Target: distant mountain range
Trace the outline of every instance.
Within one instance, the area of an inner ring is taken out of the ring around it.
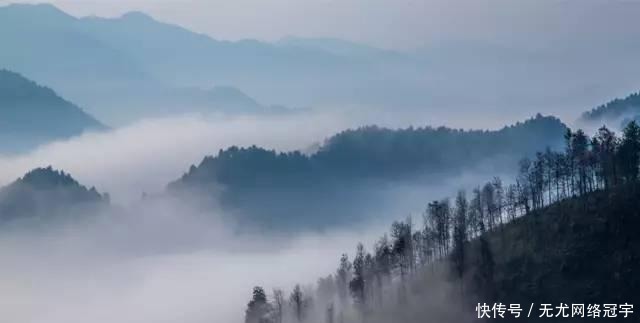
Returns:
[[[544,149],[561,147],[567,127],[556,118],[539,116],[497,131],[467,131],[444,128],[411,128],[394,130],[376,127],[366,127],[342,132],[332,137],[315,153],[307,155],[297,151],[280,153],[256,147],[243,148],[233,147],[219,152],[217,156],[206,156],[199,165],[191,167],[187,173],[167,187],[171,193],[204,196],[221,203],[228,210],[238,213],[238,220],[258,223],[263,227],[327,225],[347,220],[363,211],[353,212],[353,205],[370,207],[379,211],[389,192],[377,195],[386,183],[429,183],[464,172],[514,172],[519,159]]]
[[[113,126],[134,121],[144,117],[154,117],[179,112],[271,113],[282,112],[283,108],[262,105],[239,90],[227,85],[236,81],[227,74],[238,72],[238,64],[228,60],[242,61],[241,65],[253,61],[247,55],[254,50],[241,45],[215,41],[205,36],[193,33],[176,26],[160,23],[141,13],[131,13],[116,19],[90,17],[79,19],[69,15],[48,4],[32,5],[14,4],[0,8],[0,43],[4,44],[0,55],[0,66],[23,74],[39,82],[51,86],[65,96],[87,108],[89,112]],[[279,72],[272,68],[268,77],[270,82],[274,82]],[[201,79],[203,82],[186,82],[185,78]],[[236,51],[237,47],[246,49],[244,53]],[[254,62],[250,69],[263,63]],[[227,55],[222,59],[221,54]]]
[[[487,41],[453,40],[424,46],[423,50],[405,51],[385,50],[338,39],[288,37],[272,43],[253,40],[223,41],[157,20],[141,12],[132,12],[116,18],[73,17],[51,5],[16,4],[0,7],[0,66],[21,73],[38,82],[52,87],[62,95],[84,107],[94,116],[113,126],[147,117],[182,111],[239,113],[272,112],[268,107],[273,104],[291,107],[315,107],[373,106],[393,109],[399,113],[405,109],[452,111],[452,115],[481,112],[512,120],[521,116],[523,111],[539,111],[549,115],[560,111],[578,114],[586,102],[593,102],[622,88],[632,88],[638,85],[636,76],[640,70],[634,60],[640,53],[640,47],[631,41],[634,37],[597,38],[598,44],[572,38],[553,46],[541,48],[494,43]],[[217,86],[231,86],[249,94],[259,105],[234,105],[237,97],[207,101],[209,90]]]
[[[62,98],[49,88],[41,86],[19,74],[4,70],[0,70],[0,142],[0,152],[23,151],[40,144],[59,139],[63,139],[80,134],[87,131],[105,130],[105,126],[74,104]]]
[[[68,174],[48,167],[34,169],[12,183],[0,189],[0,222],[38,218],[48,220],[60,216],[70,217],[75,212],[109,204],[109,196],[98,193],[94,187],[89,189],[81,185]]]

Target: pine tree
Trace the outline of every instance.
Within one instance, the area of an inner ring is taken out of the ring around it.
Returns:
[[[256,286],[253,290],[252,297],[251,301],[248,303],[246,312],[245,313],[245,323],[261,323],[270,322],[270,321],[267,315],[271,312],[271,305],[268,303],[265,291],[262,287]]]

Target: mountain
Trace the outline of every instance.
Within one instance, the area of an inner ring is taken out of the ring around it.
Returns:
[[[625,120],[638,119],[640,116],[640,92],[638,92],[621,99],[617,98],[582,114],[580,121],[585,123],[592,124],[601,125],[605,123],[613,123],[617,127],[621,122],[626,124]]]
[[[391,50],[385,50],[370,46],[335,38],[305,38],[292,36],[288,36],[279,40],[274,44],[286,48],[293,48],[324,51],[333,55],[347,57],[355,57],[361,59],[396,59],[401,60],[407,56],[403,53]]]
[[[220,41],[205,35],[192,32],[179,26],[161,22],[143,13],[133,12],[120,17],[110,19],[91,17],[80,19],[79,28],[113,48],[118,48],[134,60],[156,79],[180,87],[205,87],[210,84],[231,84],[268,101],[292,103],[296,105],[306,105],[311,102],[302,99],[308,96],[316,98],[329,91],[334,91],[353,82],[362,81],[372,72],[372,63],[363,61],[356,57],[337,54],[333,52],[308,46],[285,46],[253,40],[229,41]]]
[[[0,151],[16,151],[25,150],[39,144],[58,139],[62,139],[81,134],[86,131],[106,129],[103,125],[74,104],[62,98],[49,88],[41,86],[17,73],[5,70],[0,70],[0,137],[3,143]]]
[[[365,300],[367,322],[377,323],[392,322],[404,323],[427,322],[475,322],[482,311],[476,307],[487,303],[489,320],[500,314],[492,311],[493,304],[503,304],[506,310],[499,319],[508,322],[561,322],[565,321],[588,322],[593,320],[594,310],[587,310],[590,304],[598,304],[596,311],[602,317],[609,304],[615,304],[615,317],[606,318],[613,322],[624,322],[636,317],[634,305],[640,302],[640,279],[635,275],[640,269],[640,236],[635,232],[640,223],[640,185],[634,183],[613,190],[593,192],[587,195],[556,202],[549,206],[518,217],[490,231],[475,236],[472,232],[463,247],[464,257],[462,278],[457,272],[455,242],[451,241],[452,249],[449,254],[443,256],[437,252],[437,237],[411,241],[411,237],[420,237],[433,228],[414,223],[415,227],[403,222],[393,223],[390,232],[371,246],[357,249],[347,257],[326,260],[339,264],[337,271],[319,279],[315,288],[304,290],[303,295],[309,299],[313,298],[314,306],[302,309],[306,316],[315,318],[317,322],[342,320],[346,323],[362,322],[361,305],[353,300]],[[559,307],[565,304],[566,318],[543,317],[542,304],[552,304],[551,316],[562,313]],[[358,295],[356,282],[364,275],[365,298]],[[572,310],[573,304],[585,306],[583,312],[575,314]],[[520,304],[520,316],[516,318],[516,314],[511,304]],[[624,304],[631,304],[631,313],[625,310]],[[285,309],[284,316],[292,314],[290,309]],[[406,237],[403,232],[414,233]],[[247,317],[254,314],[247,310]],[[265,281],[266,286],[274,283]]]
[[[302,308],[303,314],[316,322],[342,321],[346,323],[362,322],[361,306],[365,307],[366,322],[377,323],[395,322],[402,323],[429,322],[476,322],[481,312],[488,321],[500,314],[505,322],[561,322],[565,321],[588,322],[593,320],[593,310],[586,310],[592,304],[598,304],[596,311],[602,317],[606,308],[603,304],[615,304],[615,317],[606,318],[613,322],[625,322],[636,317],[634,305],[640,301],[640,280],[635,274],[640,268],[640,237],[635,233],[640,221],[640,189],[635,184],[609,192],[597,192],[581,197],[559,202],[516,219],[482,235],[470,237],[464,247],[464,274],[462,279],[456,275],[455,250],[445,256],[438,254],[435,245],[437,237],[427,240],[422,244],[418,239],[410,243],[411,236],[402,236],[403,232],[414,233],[413,237],[419,237],[425,232],[419,223],[414,231],[402,221],[394,223],[390,232],[372,246],[359,248],[348,256],[326,260],[339,265],[335,272],[319,278],[316,285],[301,292],[305,299],[313,300],[314,306]],[[566,318],[543,317],[542,304],[551,304],[551,316],[562,313],[559,306],[565,305]],[[356,282],[364,275],[364,297],[358,295]],[[491,311],[494,304],[502,304],[506,307],[503,313]],[[584,306],[582,314],[572,312],[572,304]],[[295,309],[284,308],[283,317],[292,317]],[[514,309],[511,304],[519,304],[521,311],[518,318]],[[488,305],[488,313],[475,308],[484,304]],[[621,304],[632,304],[630,314]],[[267,307],[266,316],[273,315],[273,307]],[[276,300],[270,297],[264,301],[274,305]],[[364,299],[364,305],[351,301]],[[247,310],[247,318],[256,314]],[[271,286],[273,282],[265,281],[260,283]],[[432,248],[425,254],[422,248]],[[248,318],[246,322],[260,322]]]
[[[134,12],[115,18],[84,17],[78,18],[69,15],[50,5],[13,4],[0,8],[0,42],[4,45],[0,57],[0,66],[28,75],[37,81],[54,87],[67,98],[91,109],[92,114],[110,124],[121,123],[117,115],[125,116],[131,108],[135,111],[164,103],[157,110],[190,109],[189,101],[179,93],[202,90],[201,97],[206,97],[208,89],[221,85],[231,85],[249,93],[260,101],[292,106],[309,106],[315,103],[330,102],[346,102],[342,99],[375,102],[372,97],[382,93],[408,99],[408,82],[408,73],[419,79],[422,75],[411,61],[408,66],[400,54],[381,54],[381,50],[364,50],[376,53],[365,60],[352,49],[338,55],[330,50],[308,46],[274,44],[251,40],[233,42],[216,40],[171,24],[161,22],[143,13]],[[405,69],[401,76],[393,74],[397,63]],[[26,24],[27,21],[39,21],[35,24]],[[241,112],[251,111],[250,106]]]
[[[12,183],[0,189],[0,223],[14,220],[36,218],[50,218],[60,216],[71,216],[74,212],[93,207],[109,204],[109,195],[101,195],[93,187],[89,189],[81,185],[68,174],[48,167],[34,169]]]
[[[112,48],[78,28],[78,19],[48,4],[29,5],[23,4],[13,4],[0,8],[0,39],[4,45],[0,57],[0,66],[31,76],[36,80],[66,91],[73,87],[78,87],[78,91],[86,90],[90,86],[117,86],[118,82],[134,83],[149,80],[144,72],[126,55],[117,48]]]
[[[0,43],[4,44],[0,57],[0,66],[22,73],[39,82],[53,87],[66,98],[90,109],[91,114],[112,125],[134,121],[140,113],[127,117],[128,111],[143,111],[145,116],[156,116],[150,106],[157,106],[161,112],[189,109],[189,103],[169,94],[184,88],[206,90],[221,85],[230,85],[250,94],[256,101],[296,107],[393,107],[395,113],[421,111],[449,111],[453,114],[481,112],[495,118],[511,119],[523,116],[523,111],[539,111],[550,114],[562,111],[568,115],[580,113],[579,109],[622,88],[637,88],[638,66],[634,63],[640,49],[632,40],[636,29],[614,25],[605,26],[616,32],[599,34],[587,33],[590,37],[569,37],[564,23],[558,23],[558,39],[553,43],[523,42],[521,37],[512,43],[492,39],[437,41],[424,45],[420,51],[401,51],[385,50],[338,39],[289,37],[274,43],[253,40],[221,41],[154,18],[141,12],[131,12],[115,18],[73,17],[50,5],[21,5],[0,6]],[[627,21],[638,12],[638,7],[627,4],[616,4],[607,13],[612,21]]]
[[[220,86],[204,89],[194,87],[176,88],[162,86],[158,87],[152,86],[143,86],[119,91],[117,97],[106,97],[91,109],[92,113],[109,122],[116,125],[128,124],[140,119],[149,118],[165,117],[175,115],[194,113],[205,115],[217,114],[240,115],[262,115],[286,113],[296,110],[285,107],[264,105],[235,87],[227,86]]]
[[[231,77],[242,69],[242,55],[247,56],[252,50],[235,44],[217,41],[172,25],[161,23],[142,13],[130,13],[114,20],[94,17],[78,18],[69,15],[51,5],[45,4],[34,5],[14,4],[0,8],[0,41],[5,45],[0,55],[0,65],[28,76],[39,82],[50,85],[65,96],[87,108],[90,113],[112,125],[126,124],[142,118],[164,116],[168,114],[197,112],[208,113],[267,113],[283,111],[260,104],[236,88],[218,85],[235,83],[235,79]],[[185,78],[200,78],[202,82],[180,81]],[[271,69],[269,78],[271,83],[278,71]],[[25,24],[24,21],[38,21],[38,24]],[[227,60],[241,60],[234,63]]]
[[[269,226],[324,226],[347,221],[356,214],[362,214],[361,205],[379,209],[389,192],[375,191],[375,187],[385,187],[384,183],[415,183],[436,182],[444,177],[465,172],[487,170],[506,172],[515,170],[516,161],[523,156],[528,156],[547,147],[560,147],[567,129],[557,118],[538,116],[529,120],[495,131],[468,131],[443,128],[409,128],[396,130],[374,127],[365,127],[340,133],[326,140],[317,152],[308,156],[298,151],[280,153],[256,147],[243,148],[233,147],[219,152],[217,156],[206,156],[198,166],[192,166],[186,174],[168,186],[169,192],[190,194],[197,192],[214,199],[220,196],[223,206],[240,214],[239,218]]]
[[[640,127],[632,122],[619,139],[604,129],[591,138],[580,131],[571,132],[565,148],[552,154],[557,162],[545,162],[546,153],[540,152],[532,167],[521,167],[517,181],[505,186],[500,180],[494,179],[469,192],[461,189],[454,197],[423,201],[422,222],[410,217],[392,222],[388,232],[375,241],[367,237],[368,248],[360,242],[352,254],[338,254],[327,262],[338,265],[334,273],[328,272],[317,280],[317,288],[310,287],[300,290],[300,285],[294,286],[291,299],[305,300],[287,308],[274,306],[280,301],[276,292],[273,299],[266,298],[261,286],[255,287],[252,299],[247,305],[245,322],[299,321],[301,317],[314,322],[393,322],[404,323],[427,322],[472,322],[495,319],[507,322],[562,322],[566,321],[587,322],[600,317],[615,322],[624,322],[635,317],[634,306],[640,299],[640,280],[636,274],[640,267],[640,236],[636,233],[640,222]],[[569,149],[589,142],[586,149]],[[580,163],[586,157],[593,161]]]

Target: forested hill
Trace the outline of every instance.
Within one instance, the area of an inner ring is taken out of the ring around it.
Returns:
[[[438,127],[410,128],[394,130],[372,126],[345,131],[327,139],[316,153],[306,155],[298,151],[281,153],[256,147],[243,148],[233,147],[219,152],[217,156],[207,156],[198,166],[194,166],[176,182],[172,183],[171,187],[201,183],[208,184],[215,182],[227,185],[262,185],[305,184],[304,179],[346,177],[364,178],[407,175],[438,174],[460,171],[486,161],[498,158],[517,159],[548,147],[554,148],[562,144],[567,127],[557,118],[538,115],[534,118],[496,131],[473,130],[469,131]]]
[[[567,133],[566,147],[562,152],[538,153],[533,161],[523,158],[517,182],[506,186],[497,178],[470,191],[460,190],[455,196],[425,203],[426,211],[422,218],[393,222],[388,233],[366,247],[359,243],[352,254],[335,255],[336,271],[318,279],[316,288],[300,288],[299,284],[290,291],[289,303],[283,303],[284,291],[277,289],[268,297],[261,287],[256,287],[246,310],[246,323],[344,322],[353,323],[473,322],[481,313],[485,319],[495,318],[509,322],[562,322],[566,321],[585,322],[600,318],[615,322],[638,321],[637,305],[640,301],[640,280],[636,274],[640,269],[640,235],[636,234],[640,223],[640,126],[630,121],[620,137],[604,127],[591,138],[581,130]],[[505,309],[516,309],[511,304],[520,305],[522,312],[505,310],[503,314],[495,304],[502,304]],[[584,309],[577,313],[572,310],[574,303]],[[475,307],[487,303],[486,313]],[[545,312],[543,304],[553,304]]]
[[[634,93],[622,99],[618,98],[584,113],[581,117],[581,121],[588,123],[593,123],[599,125],[606,122],[615,122],[619,123],[624,121],[638,118],[640,115],[640,92]],[[619,126],[615,124],[611,126]],[[621,126],[624,127],[625,123]]]
[[[359,245],[351,255],[336,255],[337,270],[318,279],[316,285],[288,290],[274,289],[273,293],[266,293],[260,286],[255,289],[246,309],[246,323],[287,323],[308,322],[312,323],[331,322],[358,323],[474,322],[478,315],[475,308],[478,304],[488,304],[490,311],[497,302],[509,308],[518,303],[523,309],[519,318],[507,310],[502,320],[506,322],[593,322],[594,309],[588,310],[589,304],[597,304],[601,319],[604,314],[604,304],[615,304],[617,317],[604,319],[611,322],[637,322],[637,305],[640,301],[640,280],[636,274],[640,269],[640,236],[635,232],[640,223],[640,186],[633,184],[606,191],[593,192],[581,197],[565,200],[517,218],[511,222],[479,236],[471,227],[463,248],[451,241],[451,254],[439,256],[437,227],[401,221],[393,224],[390,235],[385,235],[371,247]],[[584,317],[576,316],[572,318],[541,317],[541,303],[553,304],[552,315],[559,313],[561,304],[584,304]],[[451,233],[445,239],[456,239],[460,204],[451,210]],[[632,313],[623,314],[623,304],[633,304]],[[475,212],[474,205],[461,204],[470,212]],[[530,318],[526,313],[534,303]],[[464,257],[459,257],[456,250],[462,250]]]
[[[12,183],[0,189],[0,222],[29,218],[39,217],[70,216],[74,211],[86,207],[91,207],[108,204],[109,200],[108,194],[103,195],[97,192],[95,188],[88,188],[80,184],[68,174],[48,167],[34,169]]]
[[[85,131],[104,129],[103,125],[75,105],[58,96],[53,90],[39,85],[14,72],[0,69],[0,137],[2,141],[1,151],[26,149],[38,144],[57,139],[66,138],[80,134]]]
[[[497,131],[472,130],[468,131],[443,127],[436,128],[426,127],[393,130],[374,126],[345,131],[329,138],[317,153],[311,156],[312,160],[335,173],[343,176],[348,174],[374,176],[406,174],[415,175],[415,172],[437,173],[464,170],[487,160],[498,162],[497,158],[505,158],[509,160],[516,156],[530,155],[534,152],[548,147],[555,148],[562,144],[562,137],[568,128],[557,118],[538,115],[533,118]]]
[[[258,217],[266,222],[278,219],[291,224],[298,218],[307,224],[319,221],[330,223],[337,219],[345,219],[344,215],[354,210],[340,210],[361,199],[376,200],[361,193],[372,190],[366,185],[371,182],[434,180],[483,167],[502,172],[515,169],[516,161],[522,156],[532,155],[536,151],[560,146],[567,129],[557,118],[538,116],[529,120],[495,131],[467,131],[444,128],[411,128],[395,130],[376,127],[367,127],[346,131],[329,138],[315,154],[306,155],[298,151],[280,153],[256,147],[243,148],[233,147],[219,152],[217,156],[208,156],[197,166],[193,166],[178,180],[169,185],[169,191],[196,190],[210,194],[219,193],[222,186],[222,204],[248,214],[251,219]],[[360,203],[374,207],[375,202]],[[327,205],[335,206],[328,211]],[[330,214],[319,214],[326,211]]]

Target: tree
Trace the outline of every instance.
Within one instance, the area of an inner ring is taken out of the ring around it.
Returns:
[[[534,198],[533,187],[533,180],[531,176],[531,160],[527,158],[522,158],[519,163],[519,173],[517,178],[516,183],[518,190],[518,201],[522,208],[524,208],[525,214],[528,214],[532,207],[533,202]]]
[[[343,254],[340,259],[340,263],[338,269],[336,273],[336,286],[338,293],[338,297],[340,301],[340,305],[344,306],[347,302],[347,299],[349,291],[349,283],[351,279],[352,273],[352,265],[348,258],[347,254]]]
[[[598,170],[598,176],[606,191],[617,184],[618,175],[617,168],[616,157],[618,141],[614,133],[604,126],[598,130],[597,135],[592,139],[592,143],[591,145],[593,149],[595,160]]]
[[[401,279],[404,280],[405,276],[409,273],[413,256],[413,247],[412,245],[413,241],[411,231],[411,225],[409,221],[407,223],[400,221],[395,221],[392,225],[391,229],[392,245],[392,249],[395,267],[396,265],[399,270]]]
[[[471,237],[475,237],[480,231],[480,233],[484,232],[484,213],[482,197],[481,189],[478,187],[474,188],[472,194],[473,196],[470,202],[469,208],[468,221],[468,225]]]
[[[274,323],[282,323],[284,314],[284,305],[285,307],[284,292],[280,289],[274,289],[273,294],[273,301],[274,319]]]
[[[392,263],[392,248],[386,234],[381,238],[379,239],[374,248],[375,249],[374,258],[375,263],[374,274],[375,278],[378,303],[382,305],[383,297],[382,293],[383,291],[384,285],[391,281]]]
[[[639,176],[640,152],[640,126],[634,121],[630,121],[623,131],[623,136],[620,145],[618,161],[620,165],[622,175],[627,182],[633,182],[638,180]]]
[[[493,254],[490,244],[485,236],[480,236],[479,240],[480,244],[479,251],[479,262],[477,265],[478,270],[477,270],[475,278],[477,286],[487,297],[493,297],[493,289],[495,265]]]
[[[360,242],[357,247],[356,255],[355,255],[353,263],[353,277],[349,284],[349,288],[357,308],[358,308],[363,318],[366,310],[366,299],[365,286],[366,282],[365,278],[366,264],[364,247]]]
[[[463,292],[463,277],[465,269],[465,245],[467,241],[467,223],[468,203],[465,191],[459,191],[456,197],[455,208],[453,238],[454,247],[451,257],[456,276],[460,279],[461,293]]]
[[[516,185],[512,184],[507,187],[506,196],[505,194],[506,213],[508,221],[512,221],[516,218],[517,212],[517,204],[518,206],[517,197],[517,189]]]
[[[482,190],[482,200],[484,203],[485,214],[487,215],[486,220],[486,225],[489,231],[493,230],[495,226],[496,222],[496,215],[497,207],[495,201],[495,190],[494,186],[490,183],[486,183]]]
[[[443,199],[443,200],[430,203],[429,202],[428,211],[434,230],[436,244],[437,242],[440,257],[444,257],[448,252],[449,247],[450,231],[449,232],[451,213],[449,199]]]
[[[271,306],[268,302],[264,289],[261,287],[257,286],[253,288],[252,298],[248,304],[247,309],[245,313],[245,323],[264,323],[271,322],[268,317],[268,315],[272,310]]]
[[[588,192],[589,185],[588,187],[589,179],[588,175],[589,169],[589,142],[588,138],[582,130],[578,130],[573,136],[571,142],[571,156],[575,162],[577,166],[578,172],[578,191],[579,195],[583,195]]]
[[[493,179],[491,184],[494,188],[494,203],[496,210],[496,216],[498,217],[498,221],[501,225],[503,222],[502,218],[505,195],[503,184],[501,178],[496,176]]]
[[[300,285],[296,284],[290,296],[289,301],[292,308],[295,318],[298,323],[302,322],[305,318],[307,309],[310,304],[310,300],[305,296]]]

